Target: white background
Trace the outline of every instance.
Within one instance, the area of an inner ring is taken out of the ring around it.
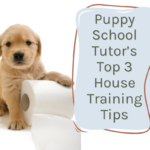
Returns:
[[[76,14],[80,9],[84,8],[89,5],[99,3],[105,4],[120,5],[129,6],[150,7],[150,1],[148,0],[136,1],[138,0],[124,0],[126,1],[118,0],[107,0],[103,1],[97,0],[44,0],[23,0],[25,1],[17,0],[0,0],[0,33],[2,33],[5,29],[11,25],[16,23],[25,24],[31,27],[41,37],[42,45],[42,60],[45,66],[48,71],[58,71],[67,75],[71,77],[72,73],[72,60],[74,39],[76,24],[75,20]],[[119,150],[131,149],[142,150],[150,150],[150,132],[140,135],[127,135],[112,133],[102,130],[98,131],[91,131],[88,133],[82,133],[82,150],[86,150],[90,149],[97,150],[108,150],[112,149]],[[78,49],[76,49],[75,64],[76,62],[75,71],[76,73],[76,70],[78,59]],[[6,149],[0,145],[0,149]],[[19,145],[23,143],[18,142]],[[0,136],[3,136],[2,133]],[[9,146],[9,140],[8,143]]]

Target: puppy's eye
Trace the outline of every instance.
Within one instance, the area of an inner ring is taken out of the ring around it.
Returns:
[[[31,42],[29,41],[26,42],[27,45],[31,45]]]
[[[11,44],[10,42],[7,42],[6,45],[7,46],[9,47]]]

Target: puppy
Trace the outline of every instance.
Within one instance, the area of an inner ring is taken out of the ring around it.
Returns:
[[[2,56],[2,58],[0,62],[0,116],[4,115],[4,113],[8,108],[10,115],[10,122],[8,126],[9,129],[15,129],[19,130],[25,128],[25,124],[22,117],[21,109],[19,103],[20,98],[21,86],[22,81],[27,80],[50,80],[55,81],[63,85],[69,86],[72,84],[71,79],[71,78],[67,76],[57,72],[49,72],[47,73],[40,59],[41,53],[41,42],[39,37],[32,29],[27,26],[18,24],[9,27],[0,37],[0,56]]]

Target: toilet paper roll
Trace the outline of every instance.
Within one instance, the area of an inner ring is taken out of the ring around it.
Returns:
[[[71,87],[69,87],[63,86],[53,81],[33,80],[26,80],[22,82],[21,97],[20,104],[22,109],[24,120],[26,124],[30,125],[32,124],[33,114],[51,114],[63,117],[70,119],[72,118],[74,111],[74,109],[72,97],[72,92]]]

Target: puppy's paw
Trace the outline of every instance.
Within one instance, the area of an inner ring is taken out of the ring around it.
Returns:
[[[8,129],[16,130],[20,130],[25,128],[26,126],[24,122],[22,121],[17,121],[19,120],[15,121],[11,121],[8,126]]]
[[[65,75],[63,75],[56,81],[59,83],[65,86],[71,86],[72,84],[72,79],[69,77]]]
[[[4,115],[4,111],[1,107],[0,109],[0,116],[3,116]]]

